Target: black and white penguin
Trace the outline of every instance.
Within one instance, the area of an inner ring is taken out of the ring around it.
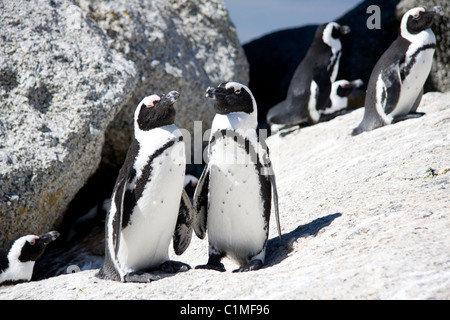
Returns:
[[[348,106],[348,97],[355,89],[360,87],[363,85],[363,81],[360,79],[352,81],[344,80],[340,80],[333,82],[331,89],[330,98],[326,106],[320,113],[320,121],[327,121],[332,119],[339,114],[339,112],[347,108]],[[292,127],[288,125],[284,125],[272,124],[270,127],[272,135],[283,129]]]
[[[130,146],[124,163],[119,173],[112,197],[111,204],[105,223],[105,263],[97,275],[101,278],[127,282],[148,282],[159,279],[165,274],[190,270],[189,266],[183,263],[169,260],[168,252],[171,239],[173,238],[173,248],[177,255],[183,254],[190,242],[192,233],[191,221],[192,217],[192,208],[188,197],[183,189],[186,163],[185,146],[181,132],[174,123],[175,111],[173,105],[179,96],[178,92],[172,91],[165,95],[153,95],[145,98],[138,105],[134,116],[135,136]]]
[[[278,208],[278,198],[274,175],[267,147],[257,127],[257,104],[249,88],[237,82],[228,82],[207,90],[207,97],[214,99],[216,115],[213,120],[208,150],[208,159],[207,164],[199,180],[194,197],[194,231],[202,240],[208,232],[209,250],[209,259],[206,265],[197,266],[196,269],[212,269],[225,272],[221,259],[228,255],[241,266],[233,272],[256,270],[263,266],[265,259],[265,252],[268,236],[272,196],[274,203],[274,208],[279,236],[281,237]]]
[[[340,80],[333,82],[330,95],[330,101],[328,106],[320,113],[323,115],[327,115],[335,113],[347,108],[348,106],[348,97],[355,89],[360,87],[363,85],[363,81],[360,79],[352,81],[344,80]]]
[[[319,26],[315,34],[313,41],[301,63],[300,63],[295,72],[289,86],[286,99],[270,109],[267,114],[267,122],[270,124],[276,124],[291,125],[303,123],[314,124],[318,122],[322,111],[326,108],[330,98],[331,87],[336,78],[338,71],[342,45],[340,39],[344,35],[350,33],[350,27],[338,25],[335,21]]]
[[[28,235],[17,238],[7,244],[4,248],[0,249],[0,285],[17,283],[19,282],[30,281],[33,273],[33,269],[36,261],[43,253],[48,244],[60,236],[57,231],[52,231],[40,236],[34,235]]]
[[[406,12],[402,17],[399,36],[391,45],[380,58],[375,66],[369,79],[365,102],[365,110],[362,122],[351,133],[355,135],[386,125],[410,118],[420,117],[424,114],[416,112],[421,100],[424,84],[430,72],[436,45],[436,37],[430,28],[432,24],[434,15],[443,9],[439,7],[434,7],[428,10],[422,7],[416,7]]]

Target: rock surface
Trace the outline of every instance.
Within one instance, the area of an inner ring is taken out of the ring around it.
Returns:
[[[0,6],[0,80],[0,181],[0,245],[15,236],[32,233],[39,234],[49,231],[59,220],[67,205],[97,167],[100,161],[105,129],[129,97],[128,87],[135,85],[135,67],[115,50],[108,47],[103,32],[88,19],[79,7],[71,1],[1,1]]]
[[[0,1],[0,246],[17,235],[30,233],[39,234],[57,227],[69,203],[97,169],[103,157],[102,163],[115,167],[122,165],[133,129],[132,120],[137,103],[146,95],[177,90],[182,94],[177,106],[177,125],[192,132],[194,121],[204,121],[204,131],[210,126],[213,116],[211,103],[203,96],[207,86],[225,80],[248,82],[248,65],[223,1],[185,0],[167,1],[163,0],[147,1],[136,0],[102,1],[79,0],[23,1]]]
[[[192,270],[148,284],[124,284],[95,278],[95,269],[12,286],[0,287],[0,299],[450,299],[450,240],[449,227],[450,200],[448,196],[450,184],[450,93],[429,93],[424,96],[418,111],[426,112],[425,116],[380,128],[352,138],[351,131],[360,121],[363,115],[363,109],[359,109],[326,122],[291,132],[284,131],[268,139],[277,176],[283,239],[278,241],[274,220],[272,220],[265,268],[258,271],[239,274],[230,273],[235,266],[229,259],[224,261],[227,273],[201,270]],[[177,257],[171,252],[172,258],[188,263],[193,267],[207,262],[207,241],[194,238],[184,255]]]
[[[225,6],[222,0],[209,1],[205,0],[145,1],[140,0],[100,1],[80,0],[80,5],[108,36],[110,45],[124,54],[128,60],[133,61],[137,71],[137,85],[130,89],[132,98],[128,101],[106,132],[106,140],[103,152],[104,162],[113,166],[120,168],[124,160],[133,134],[133,117],[136,106],[145,96],[155,93],[177,90],[182,95],[174,106],[177,110],[176,123],[179,127],[188,130],[192,135],[194,131],[194,121],[203,121],[203,131],[210,127],[214,113],[211,103],[205,97],[205,91],[208,86],[231,80],[247,83],[249,78],[247,60]]]

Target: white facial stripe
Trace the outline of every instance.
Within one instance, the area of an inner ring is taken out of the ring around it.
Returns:
[[[406,39],[412,42],[415,36],[408,32],[407,27],[408,18],[411,16],[418,16],[421,12],[425,12],[425,9],[422,7],[415,8],[411,9],[404,14],[401,21],[401,26],[400,28],[401,36]]]
[[[152,96],[145,97],[142,102],[143,103],[148,107],[153,107],[155,102],[158,101],[160,101],[161,98],[157,95],[150,95]]]
[[[423,8],[416,8],[418,9],[414,9],[412,10],[416,10],[412,12],[412,16],[416,18],[420,15],[421,12],[425,12],[425,9]]]
[[[338,24],[334,22],[329,22],[331,23],[328,23],[323,32],[322,37],[323,42],[330,46],[333,52],[335,55],[337,51],[341,50],[341,43],[339,39],[336,39],[332,37],[332,33],[334,28],[339,26]]]

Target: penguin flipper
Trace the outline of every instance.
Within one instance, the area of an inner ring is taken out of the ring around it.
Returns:
[[[173,244],[174,250],[177,255],[181,255],[188,247],[190,243],[192,236],[192,231],[193,209],[191,203],[188,196],[183,189],[181,198],[179,211],[174,234],[173,237]]]
[[[209,170],[208,166],[206,166],[198,182],[194,195],[193,205],[194,209],[194,232],[200,239],[204,239],[205,235],[206,235],[207,221],[208,196],[209,192]]]
[[[384,111],[386,115],[390,114],[395,108],[399,100],[400,96],[402,80],[401,77],[400,64],[404,59],[404,55],[399,55],[397,61],[383,71],[381,76],[384,83],[384,99],[382,99],[384,103]]]
[[[120,242],[120,234],[122,227],[123,218],[124,212],[124,204],[125,194],[127,190],[129,181],[132,176],[133,167],[129,166],[126,171],[126,173],[122,180],[118,182],[115,195],[115,199],[112,200],[116,202],[116,211],[115,216],[113,222],[113,238],[114,254],[116,259],[119,250]],[[117,206],[117,200],[119,201]]]
[[[270,183],[271,181],[273,199],[274,209],[277,227],[279,239],[281,240],[281,229],[279,212],[278,197],[277,189],[276,185],[275,176],[271,167],[271,174],[269,175]]]

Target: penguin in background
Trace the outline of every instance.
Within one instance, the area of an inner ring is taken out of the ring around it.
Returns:
[[[416,112],[422,97],[424,84],[430,72],[436,45],[436,39],[431,27],[435,15],[441,12],[443,8],[435,6],[429,9],[418,7],[409,10],[402,17],[399,36],[391,45],[380,58],[376,64],[369,79],[365,102],[365,109],[363,119],[359,125],[353,130],[352,135],[357,135],[365,131],[369,131],[379,127],[407,119],[420,117],[424,114]]]
[[[34,235],[28,235],[16,238],[16,239],[8,243],[4,248],[0,248],[0,285],[13,284],[21,282],[30,281],[32,277],[34,266],[36,261],[43,253],[48,244],[60,236],[57,231],[52,231],[40,236]]]
[[[278,208],[278,198],[274,173],[269,157],[268,149],[259,133],[257,121],[257,107],[256,102],[249,88],[237,82],[226,82],[214,88],[208,87],[206,97],[214,99],[216,115],[213,120],[208,150],[208,162],[198,182],[194,197],[194,231],[201,240],[208,234],[209,248],[209,258],[206,265],[197,266],[196,269],[210,269],[224,272],[225,268],[221,261],[223,257],[228,256],[237,262],[240,267],[233,272],[242,272],[260,269],[264,265],[269,226],[272,198],[274,203],[274,209],[279,236],[281,236]]]
[[[329,103],[331,88],[332,84],[336,79],[338,71],[342,45],[340,39],[344,35],[350,33],[350,27],[338,25],[335,21],[319,26],[315,34],[313,41],[304,58],[297,68],[293,76],[289,86],[286,99],[270,109],[267,114],[267,122],[271,124],[292,125],[304,123],[313,124],[319,122],[321,113],[326,109]]]
[[[348,107],[348,97],[355,89],[359,88],[363,85],[363,81],[360,79],[352,81],[344,80],[340,80],[333,82],[331,90],[330,97],[329,106],[322,111],[320,115],[329,115],[343,110]]]
[[[175,110],[173,106],[179,96],[178,92],[172,91],[165,95],[154,95],[144,98],[137,106],[134,117],[135,135],[129,149],[124,163],[119,173],[112,197],[111,204],[105,223],[105,262],[98,274],[100,278],[126,282],[148,282],[157,280],[170,274],[189,270],[190,266],[181,262],[169,260],[168,253],[169,246],[172,238],[175,253],[180,256],[190,244],[192,233],[192,208],[191,203],[183,188],[185,180],[186,155],[182,134],[175,124]]]

